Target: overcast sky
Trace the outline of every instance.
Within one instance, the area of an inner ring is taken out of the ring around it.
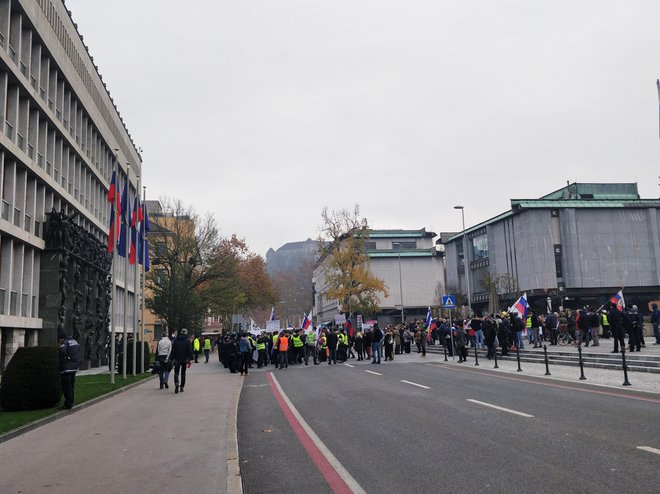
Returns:
[[[321,208],[350,208],[357,202],[372,228],[426,228],[436,232],[461,230],[461,216],[452,206],[464,204],[467,227],[509,209],[510,198],[536,198],[564,186],[566,181],[599,182],[637,182],[643,198],[659,197],[660,149],[656,80],[660,75],[660,1],[560,0],[549,2],[515,1],[367,0],[66,0],[67,4],[137,145],[143,148],[143,179],[149,198],[176,197],[200,212],[213,212],[224,235],[237,234],[258,254],[265,255],[268,248],[318,235]]]

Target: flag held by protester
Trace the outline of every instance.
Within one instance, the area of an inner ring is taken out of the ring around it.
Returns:
[[[624,310],[625,306],[624,298],[622,290],[621,290],[611,297],[609,301],[614,304],[616,305],[617,310],[622,311]]]

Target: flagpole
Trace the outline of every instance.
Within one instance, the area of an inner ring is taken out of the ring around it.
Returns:
[[[127,334],[128,321],[127,317],[128,307],[128,283],[129,261],[129,244],[128,231],[125,231],[124,258],[124,275],[123,279],[124,283],[123,298],[123,344],[122,367],[122,377],[125,381],[127,377],[126,373],[127,355]],[[129,194],[130,163],[127,163],[127,169],[125,178],[126,182],[125,188],[128,196]],[[128,197],[126,197],[126,208],[130,209],[130,203]],[[122,229],[127,228],[128,224],[122,224]],[[122,210],[122,217],[127,213]]]
[[[133,329],[133,375],[137,376],[137,354],[136,350],[137,346],[138,326],[138,314],[139,308],[138,306],[139,302],[138,293],[139,295],[138,285],[139,275],[137,253],[137,240],[138,242],[137,233],[138,223],[139,217],[137,211],[137,207],[133,213],[135,220],[134,230],[135,238],[135,245],[134,278],[134,305],[133,309],[134,314]],[[139,205],[139,192],[141,181],[140,177],[138,175],[134,203],[135,207]],[[131,239],[134,233],[131,232]],[[143,347],[142,340],[140,345]]]
[[[116,370],[115,366],[116,354],[116,346],[115,342],[116,334],[115,306],[116,290],[116,242],[116,224],[112,223],[109,227],[115,231],[113,232],[108,232],[109,236],[112,236],[112,242],[114,243],[112,253],[112,266],[111,283],[112,289],[109,312],[111,324],[110,359],[109,368],[110,366],[110,383],[115,385],[115,374]],[[115,182],[115,194],[113,198],[111,215],[115,214],[115,222],[117,221],[116,212],[117,193],[116,195],[117,184]],[[116,178],[116,158],[113,162],[113,174]]]
[[[140,247],[142,251],[142,259],[141,282],[140,286],[141,302],[141,337],[142,341],[141,356],[141,372],[145,373],[144,364],[144,350],[145,328],[145,322],[144,318],[145,314],[145,307],[144,292],[146,271],[145,268],[146,261],[145,260],[145,254],[146,240],[145,242],[146,230],[142,236],[142,241]],[[143,190],[143,201],[140,207],[145,208],[146,196],[146,186],[142,186]],[[143,228],[142,222],[139,227]],[[144,223],[144,214],[142,221]]]

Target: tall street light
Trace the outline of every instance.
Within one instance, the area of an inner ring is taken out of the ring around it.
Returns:
[[[464,208],[463,206],[458,205],[453,207],[456,209],[460,209],[462,217],[462,225],[463,229],[462,234],[463,239],[464,261],[464,266],[467,286],[468,304],[469,313],[468,316],[472,315],[471,301],[470,282],[470,271],[468,259],[466,239],[465,231]]]

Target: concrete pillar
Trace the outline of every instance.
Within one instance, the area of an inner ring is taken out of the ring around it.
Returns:
[[[38,339],[39,331],[34,329],[29,329],[27,330],[26,331],[26,336],[27,346],[30,347],[38,346]]]

